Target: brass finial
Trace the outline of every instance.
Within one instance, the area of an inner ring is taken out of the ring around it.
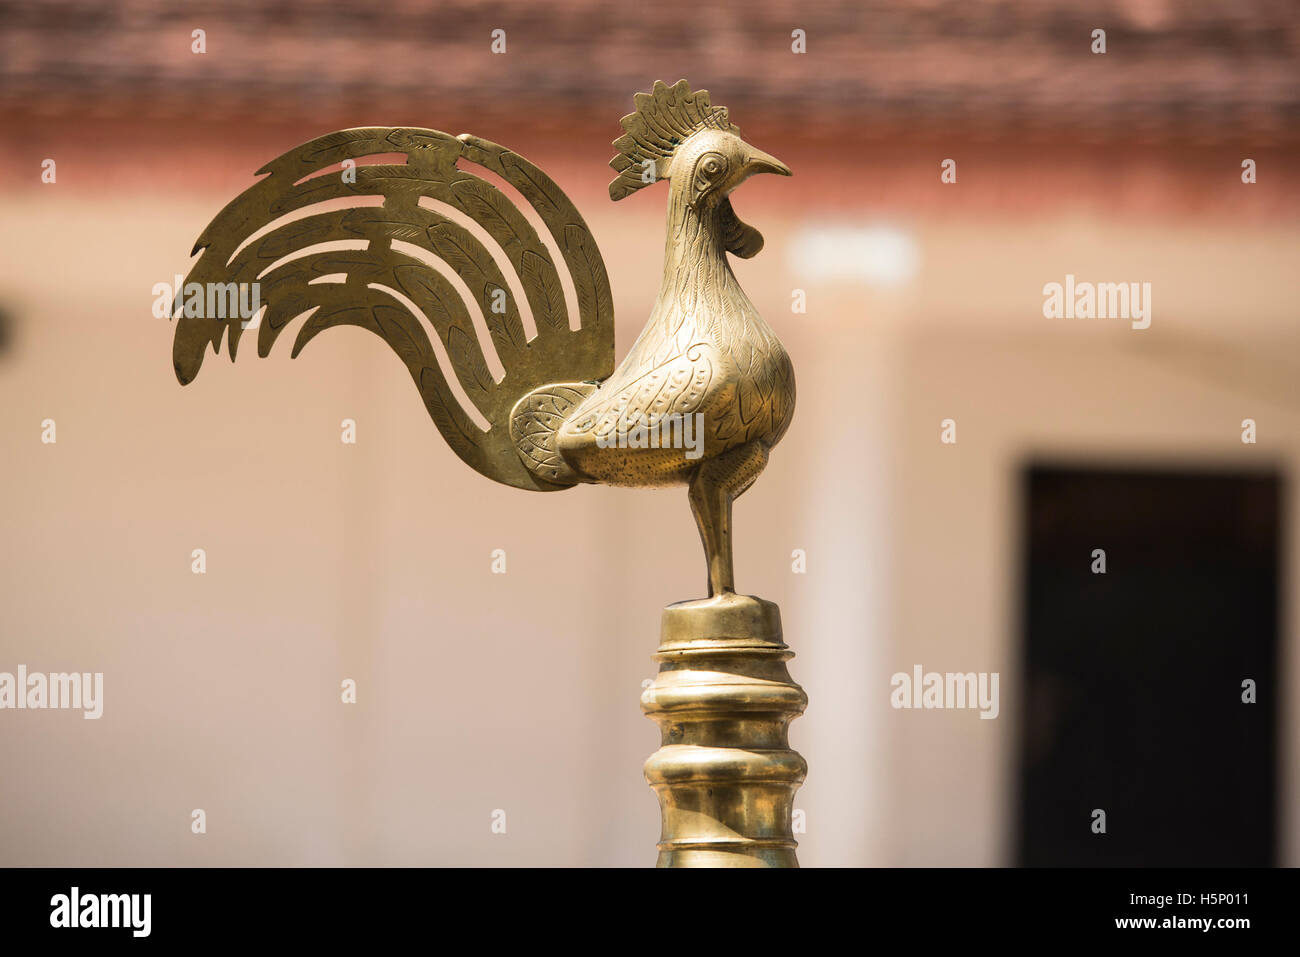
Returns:
[[[794,863],[789,801],[803,774],[802,760],[785,745],[784,726],[803,709],[803,694],[789,679],[775,605],[734,594],[731,503],[755,481],[792,420],[795,394],[791,359],[736,280],[726,254],[750,257],[762,249],[762,234],[736,217],[728,195],[755,172],[790,173],[780,161],[745,142],[723,108],[683,81],[636,95],[636,111],[623,119],[610,194],[616,200],[660,178],[669,182],[664,272],[660,292],[639,339],[615,368],[612,297],[600,252],[578,210],[546,174],[514,152],[481,138],[422,129],[379,127],[345,130],[317,138],[265,165],[262,178],[228,205],[202,233],[178,309],[172,361],[182,385],[196,377],[207,350],[227,342],[233,360],[244,331],[256,328],[257,352],[265,357],[281,332],[298,323],[293,355],[325,328],[353,324],[379,335],[405,364],[439,433],[467,464],[499,483],[551,492],[584,483],[634,487],[685,485],[705,550],[709,600],[670,607],[665,613],[660,679],[645,697],[645,708],[664,728],[665,746],[646,768],[666,814],[661,864]],[[477,165],[506,180],[532,205],[559,250],[562,267],[512,200],[473,170]],[[212,291],[251,286],[264,308],[257,318],[211,311]],[[535,328],[528,331],[498,262],[504,259],[514,272]],[[560,282],[563,267],[575,287],[579,316],[571,323]],[[430,257],[456,272],[474,298],[466,302]],[[356,165],[365,156],[404,153],[405,164]],[[327,200],[364,200],[345,209],[311,210]],[[453,376],[445,375],[432,336],[439,341]],[[490,245],[465,226],[465,218],[483,228]],[[499,379],[489,372],[492,357],[505,372]],[[476,334],[475,317],[487,327],[486,340]],[[343,240],[365,247],[338,250]],[[198,308],[187,291],[200,289]]]

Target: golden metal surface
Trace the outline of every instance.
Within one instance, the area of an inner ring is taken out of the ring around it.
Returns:
[[[616,200],[658,180],[669,183],[668,223],[662,289],[640,336],[617,369],[613,368],[613,308],[604,262],[583,219],[553,181],[521,156],[478,137],[426,130],[376,127],[342,131],[317,138],[265,165],[260,180],[229,204],[203,232],[193,250],[202,253],[184,285],[259,284],[265,309],[257,330],[258,354],[265,357],[284,328],[302,318],[292,355],[323,330],[338,325],[356,325],[380,335],[405,363],[436,426],[461,459],[492,479],[521,488],[550,491],[583,482],[627,486],[686,485],[706,554],[710,595],[734,591],[731,504],[757,477],[794,414],[794,377],[788,354],[736,282],[725,253],[749,257],[762,249],[762,235],[735,216],[728,194],[755,172],[790,173],[782,163],[742,141],[725,111],[682,81],[635,96],[637,111],[623,119],[610,194]],[[224,337],[234,359],[247,317],[195,315],[179,309],[173,364],[183,385],[196,377],[209,344],[217,352]],[[541,218],[563,258],[577,295],[579,328],[571,330],[559,273],[545,244],[507,194],[459,164],[489,169],[519,191]],[[530,340],[498,260],[463,220],[477,223],[504,255],[525,295],[537,332]],[[483,431],[453,394],[426,330],[434,329],[459,387],[490,427]],[[401,152],[407,161],[330,170],[343,162]],[[475,299],[467,304],[443,270],[458,275]],[[489,372],[489,348],[505,371],[499,382]],[[302,213],[329,201],[352,201],[348,207]],[[321,244],[343,242],[364,248],[323,249]],[[488,342],[481,341],[474,318],[487,329]]]
[[[661,864],[794,863],[789,803],[805,766],[785,744],[785,725],[804,708],[803,692],[789,682],[775,605],[734,594],[731,503],[754,483],[792,419],[796,391],[790,358],[736,281],[726,254],[749,258],[762,250],[762,234],[736,217],[728,195],[755,172],[790,174],[781,162],[741,140],[726,111],[682,80],[635,96],[636,111],[623,118],[610,194],[615,201],[662,180],[669,185],[663,282],[646,324],[621,364],[614,366],[612,299],[601,254],[579,213],[551,179],[518,154],[478,137],[422,129],[375,127],[341,131],[314,139],[262,167],[263,178],[230,203],[201,234],[184,290],[199,289],[198,307],[178,290],[173,366],[182,385],[196,377],[209,345],[217,352],[224,337],[233,361],[243,332],[256,327],[258,354],[264,357],[285,327],[301,319],[292,355],[324,329],[351,324],[378,334],[405,364],[435,425],[461,459],[487,477],[518,488],[550,492],[582,483],[648,487],[685,485],[706,555],[709,601],[671,606],[665,613],[660,677],[643,704],[664,729],[665,745],[646,767],[665,814]],[[574,285],[578,315],[571,324],[559,266],[510,195],[470,170],[477,165],[506,181],[538,214]],[[259,319],[208,314],[214,288],[255,285],[265,309]],[[530,335],[512,288],[522,289],[535,332]],[[400,152],[405,163],[357,161]]]
[[[669,181],[668,219],[662,285],[648,322],[620,366],[573,410],[558,429],[555,446],[583,481],[629,486],[689,485],[689,499],[707,555],[709,596],[734,591],[731,525],[732,501],[750,487],[766,464],[769,450],[783,437],[794,411],[794,373],[786,351],[739,286],[725,253],[751,257],[762,248],[762,235],[735,216],[728,194],[756,172],[791,173],[781,162],[742,141],[725,108],[712,106],[706,92],[691,93],[684,79],[671,88],[659,81],[650,94],[636,94],[637,111],[621,120],[627,132],[613,144],[621,151],[610,163],[620,174],[609,187],[615,201],[652,181]],[[688,448],[610,448],[610,437],[658,431],[663,423],[686,418],[695,423],[703,440],[700,458],[687,457]]]
[[[802,757],[788,747],[788,723],[802,713],[808,701],[803,690],[791,681],[785,662],[793,655],[783,642],[778,606],[757,598],[729,594],[671,605],[664,610],[657,680],[642,694],[642,708],[661,728],[661,748],[645,763],[645,777],[659,797],[663,819],[658,862],[661,867],[797,867],[792,827],[792,800],[808,769]]]
[[[193,252],[203,251],[184,284],[259,284],[266,310],[257,327],[258,355],[265,357],[281,332],[295,319],[303,318],[292,352],[294,356],[321,331],[339,325],[361,326],[380,336],[406,365],[436,426],[456,453],[477,471],[507,485],[547,491],[573,484],[554,471],[529,467],[510,435],[508,417],[521,395],[568,377],[581,394],[583,381],[607,378],[614,362],[613,306],[603,260],[581,216],[550,178],[516,153],[468,134],[457,137],[431,130],[375,127],[347,130],[319,137],[277,158],[258,171],[265,176],[228,205],[201,234]],[[233,361],[244,330],[244,317],[180,316],[172,349],[176,374],[183,385],[195,379],[209,344],[218,352],[224,334]],[[492,171],[516,188],[537,211],[560,250],[575,286],[581,327],[571,332],[557,267],[533,227],[502,190],[456,165],[459,159]],[[485,230],[504,253],[524,290],[538,332],[528,341],[519,310],[494,255],[463,223],[462,216]],[[450,391],[426,330],[433,327],[460,386],[491,427],[484,433]],[[385,163],[320,173],[345,161],[393,153],[405,153],[406,164]],[[476,302],[469,304],[430,259],[438,258],[465,283]],[[321,203],[341,200],[356,204],[285,219]],[[499,382],[490,374],[486,350],[493,349],[506,373]],[[321,243],[363,244],[364,249],[320,249]],[[485,323],[491,344],[481,343],[473,318]],[[361,205],[368,197],[382,198],[382,205]],[[420,310],[412,315],[403,298]],[[344,282],[322,280],[342,275]]]

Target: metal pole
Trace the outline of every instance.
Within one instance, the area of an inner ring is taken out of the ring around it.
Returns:
[[[728,593],[709,599],[671,604],[663,613],[658,677],[642,696],[642,708],[661,728],[662,746],[645,764],[645,777],[659,797],[663,821],[658,860],[660,867],[798,867],[792,825],[793,795],[806,776],[807,762],[788,746],[788,724],[806,709],[807,694],[791,680],[785,663],[794,655],[783,642],[778,606],[761,599]]]

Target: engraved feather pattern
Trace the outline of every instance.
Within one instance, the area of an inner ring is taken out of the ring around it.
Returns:
[[[725,253],[750,256],[762,249],[762,234],[738,219],[726,194],[709,196],[706,176],[703,191],[697,188],[699,163],[712,158],[721,188],[732,187],[746,175],[741,165],[757,157],[776,163],[734,136],[735,127],[715,128],[706,124],[693,131],[671,156],[671,183],[664,271],[659,297],[644,329],[614,373],[581,402],[553,439],[563,458],[588,480],[616,485],[651,486],[691,482],[701,463],[758,442],[768,450],[783,438],[796,404],[793,370],[787,353],[738,283]],[[662,429],[670,417],[695,417],[702,448],[665,448],[663,442],[611,441],[616,437]],[[623,123],[627,129],[660,128],[664,108],[683,101],[677,90],[657,83],[655,98],[638,100],[652,115]],[[629,134],[614,143],[625,151],[636,147]],[[693,96],[692,104],[709,104],[703,91]],[[626,151],[612,165],[622,169]],[[765,451],[753,461],[765,460]]]
[[[519,398],[548,383],[605,379],[613,369],[613,306],[603,260],[581,216],[553,181],[527,160],[489,141],[423,129],[374,127],[333,132],[291,150],[258,171],[264,177],[229,204],[200,235],[193,252],[201,253],[183,287],[258,283],[264,310],[256,326],[258,354],[265,357],[280,334],[297,319],[302,320],[292,351],[294,356],[321,331],[337,325],[357,325],[379,335],[406,365],[436,426],[463,461],[495,480],[522,488],[548,491],[572,483],[541,479],[517,453],[508,418]],[[208,346],[218,352],[224,337],[233,361],[246,328],[245,316],[214,317],[179,308],[173,353],[175,371],[183,385],[196,377]],[[461,166],[476,163],[510,184],[538,214],[559,250],[576,294],[579,328],[571,329],[558,265],[530,222],[502,190]],[[537,330],[530,340],[498,258],[511,265]],[[428,332],[434,330],[460,392],[489,425],[485,432],[451,388]],[[380,163],[322,173],[346,160],[405,153],[406,163]],[[469,290],[475,312],[452,282],[430,260],[440,260]],[[505,374],[498,382],[489,371],[488,350],[493,351]],[[466,226],[466,218],[486,232],[498,255]],[[312,207],[340,199],[368,204],[316,210]],[[476,311],[487,332],[486,343],[475,325]]]

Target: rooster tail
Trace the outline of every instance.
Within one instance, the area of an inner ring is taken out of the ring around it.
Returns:
[[[381,337],[405,364],[435,425],[460,458],[484,475],[520,489],[553,490],[574,484],[578,478],[554,454],[551,436],[565,407],[614,370],[613,307],[604,263],[584,220],[554,182],[526,159],[488,140],[421,129],[376,127],[341,131],[314,139],[262,167],[263,178],[230,203],[203,232],[193,250],[202,253],[178,292],[173,360],[182,385],[196,378],[209,345],[217,352],[224,337],[233,361],[244,331],[256,331],[258,355],[265,357],[283,330],[300,320],[292,356],[326,328],[347,324],[367,329]],[[540,218],[560,254],[577,303],[577,321],[571,323],[562,274],[547,245],[507,193],[460,164],[489,170],[516,190]],[[256,317],[220,309],[228,291],[253,284],[261,309]],[[535,329],[527,330],[514,289],[521,289]],[[357,165],[365,157],[386,157],[373,165]],[[386,154],[404,154],[405,163],[391,162]]]

